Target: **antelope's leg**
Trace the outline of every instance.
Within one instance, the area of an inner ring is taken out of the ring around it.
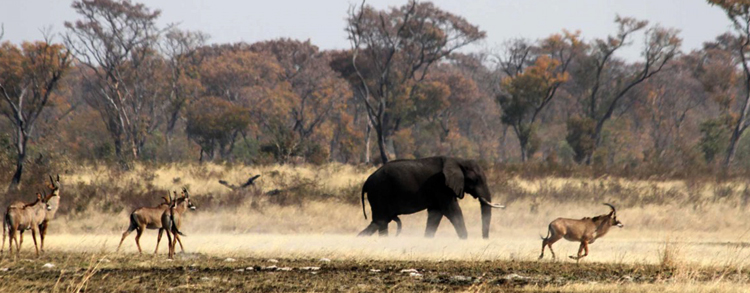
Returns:
[[[9,255],[12,255],[12,246],[15,234],[13,229],[9,228],[7,232],[8,236],[9,251]]]
[[[3,221],[3,226],[2,241],[0,244],[0,255],[2,255],[3,254],[5,242],[7,234],[7,225],[5,221]]]
[[[183,245],[181,241],[181,237],[176,233],[173,233],[174,237],[176,242],[178,242],[181,248],[181,252],[183,253],[185,252],[184,249]],[[175,248],[176,250],[176,247]]]
[[[137,234],[135,240],[137,247],[139,251],[139,254],[142,254],[142,250],[140,245],[139,242],[141,235],[142,237],[143,230],[144,229],[140,228],[136,230]]]
[[[164,230],[163,228],[159,228],[158,236],[156,246],[154,253],[155,255],[157,254],[160,242],[160,241],[162,238],[162,237]]]
[[[20,247],[22,247],[23,241],[23,235],[25,231],[24,230],[20,230],[22,231],[19,231],[20,244],[18,241],[17,244],[17,250],[20,251]]]
[[[166,230],[165,229],[168,240],[168,245],[169,249],[168,254],[168,259],[173,259],[173,242],[171,232],[168,230]]]
[[[32,232],[31,230],[32,236],[32,238],[35,246],[36,256],[39,257],[39,248],[37,242],[36,236],[38,228],[39,227],[32,227]]]
[[[583,243],[583,247],[585,251],[584,255],[581,257],[583,257],[587,256],[589,252],[588,243],[589,242],[585,241]]]
[[[553,260],[554,259],[556,258],[556,254],[554,252],[552,248],[552,245],[561,239],[562,239],[563,236],[562,235],[558,235],[553,232],[552,232],[549,238],[547,239],[546,240],[547,245],[552,255]]]
[[[44,252],[44,241],[46,234],[48,226],[48,221],[43,221],[42,224],[39,225],[39,229],[40,233],[39,232],[40,240],[40,250],[43,254]]]
[[[119,252],[120,249],[122,244],[127,236],[134,230],[136,230],[136,228],[129,228],[129,229],[125,231],[122,235],[122,237],[117,249],[116,252]]]
[[[14,242],[16,243],[16,256],[17,258],[20,254],[20,248],[18,238],[18,237],[14,230],[13,235]],[[17,234],[20,234],[20,230],[19,233]]]
[[[578,260],[580,260],[582,257],[582,253],[586,244],[586,240],[582,240],[578,250],[577,257],[575,257],[571,256],[571,258]]]
[[[545,247],[546,245],[547,247],[547,239],[543,239],[541,253],[539,257],[539,259],[542,259],[544,255]]]

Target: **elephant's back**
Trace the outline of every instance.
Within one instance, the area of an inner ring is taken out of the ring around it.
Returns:
[[[433,162],[422,159],[418,160],[401,160],[389,162],[381,167],[368,177],[363,188],[365,192],[369,193],[378,192],[388,192],[394,195],[402,193],[407,194],[413,194],[418,192],[424,187],[423,185],[433,178],[442,173],[441,163],[437,164]],[[442,179],[442,175],[438,176]]]

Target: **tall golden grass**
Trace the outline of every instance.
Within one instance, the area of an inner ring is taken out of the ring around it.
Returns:
[[[453,228],[448,221],[443,221],[436,239],[422,239],[426,218],[425,212],[402,216],[404,231],[400,238],[355,238],[356,233],[367,226],[359,201],[361,185],[374,168],[334,164],[322,166],[246,166],[205,164],[200,165],[175,165],[156,168],[137,166],[134,171],[123,173],[96,166],[80,167],[64,177],[63,201],[71,201],[84,192],[107,190],[123,194],[103,194],[88,198],[91,202],[61,214],[50,226],[49,247],[74,251],[111,250],[128,224],[128,214],[136,207],[126,196],[142,196],[146,205],[156,205],[167,191],[187,186],[198,207],[197,211],[188,213],[183,231],[189,235],[184,241],[190,251],[224,254],[295,256],[308,255],[327,257],[381,259],[536,259],[541,247],[540,235],[546,235],[548,223],[558,217],[578,218],[607,213],[609,209],[602,202],[610,202],[618,206],[618,217],[626,226],[622,229],[615,229],[592,245],[588,262],[659,263],[742,267],[749,264],[750,224],[746,219],[748,191],[744,182],[635,181],[609,178],[589,179],[547,178],[529,180],[509,176],[497,170],[488,171],[495,202],[506,203],[507,210],[494,210],[489,241],[480,239],[479,203],[469,196],[460,201],[470,234],[470,241],[458,241]],[[238,185],[254,174],[262,174],[256,185],[245,191],[233,191],[219,184],[219,178]],[[575,254],[578,244],[562,241],[554,246],[560,256]],[[147,232],[141,240],[146,251],[155,244],[156,232]],[[132,236],[126,241],[125,250],[134,251]],[[266,195],[270,190],[282,190],[278,195]]]

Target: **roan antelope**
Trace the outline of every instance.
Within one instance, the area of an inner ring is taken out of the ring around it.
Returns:
[[[28,230],[32,230],[32,236],[35,246],[37,258],[39,255],[39,249],[36,238],[36,235],[39,230],[39,226],[45,218],[47,212],[51,209],[45,200],[41,193],[37,193],[37,200],[34,202],[20,207],[13,205],[9,206],[4,217],[3,232],[7,229],[9,240],[9,254],[12,254],[12,242],[16,242],[16,256],[18,256],[20,252],[20,244],[17,237],[17,231],[22,235],[23,231]],[[3,246],[4,244],[5,233],[3,233]]]
[[[47,188],[49,188],[50,194],[45,197],[45,201],[49,207],[47,212],[45,218],[39,226],[41,244],[39,249],[44,253],[44,242],[46,235],[49,223],[54,217],[59,207],[60,199],[60,178],[59,173],[54,181],[51,175],[49,175],[50,182],[47,184]]]
[[[189,194],[186,188],[183,188],[182,197],[174,199],[169,209],[165,210],[161,217],[162,229],[166,230],[169,246],[169,260],[174,257],[177,242],[180,243],[181,250],[184,254],[184,248],[179,236],[185,236],[179,229],[181,225],[183,213],[188,210],[195,210],[196,208],[190,199]],[[171,239],[173,235],[175,239]]]
[[[140,254],[142,254],[142,250],[139,241],[144,229],[159,229],[156,247],[154,253],[155,255],[158,251],[158,247],[164,231],[161,225],[161,217],[165,210],[169,209],[171,202],[169,192],[167,192],[167,197],[162,197],[163,201],[162,203],[155,207],[142,207],[138,208],[131,213],[129,217],[130,221],[128,229],[122,234],[122,237],[117,249],[118,252],[122,244],[126,237],[135,230],[137,232],[135,240],[137,246]]]
[[[53,219],[59,207],[60,199],[60,177],[58,173],[55,181],[51,175],[48,174],[50,181],[44,185],[49,189],[50,194],[43,197],[50,209],[46,212],[45,219],[39,224],[40,240],[40,248],[41,252],[44,252],[44,242],[46,235],[49,222]],[[10,204],[8,208],[15,207],[22,208],[28,204],[21,201],[15,201]],[[23,242],[23,230],[21,230],[20,239],[21,246]],[[4,245],[4,239],[0,246]],[[2,253],[2,247],[0,247],[0,253]],[[5,237],[4,233],[3,237]]]
[[[539,259],[543,258],[545,246],[548,246],[554,260],[555,254],[552,248],[552,244],[563,238],[569,241],[573,241],[581,243],[576,257],[572,256],[570,258],[578,260],[588,255],[588,244],[593,244],[597,238],[604,236],[609,230],[613,226],[623,227],[623,225],[616,217],[616,210],[614,206],[607,203],[603,203],[611,208],[610,214],[600,215],[592,218],[586,217],[582,219],[577,219],[559,218],[551,222],[548,227],[548,234],[546,238],[542,238],[542,251]],[[582,256],[583,250],[585,252]]]

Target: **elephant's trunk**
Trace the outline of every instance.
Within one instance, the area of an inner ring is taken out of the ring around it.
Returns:
[[[489,238],[489,233],[491,218],[492,211],[492,207],[482,202],[481,205],[482,227],[482,237],[485,239]]]
[[[491,219],[492,208],[505,208],[504,205],[495,204],[490,201],[492,197],[488,187],[486,185],[479,189],[477,198],[480,202],[481,207],[482,225],[482,235],[486,240],[489,236],[489,231],[490,227]]]

